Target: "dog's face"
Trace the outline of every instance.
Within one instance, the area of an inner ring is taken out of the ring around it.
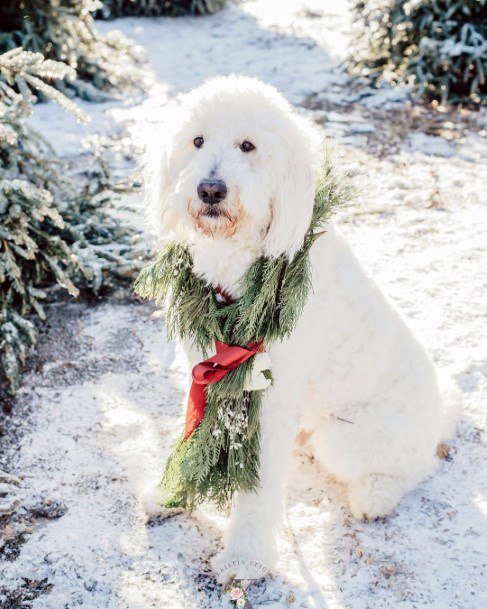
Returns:
[[[187,212],[196,230],[214,238],[229,238],[252,225],[258,231],[269,223],[270,201],[272,194],[272,179],[268,159],[275,141],[261,115],[246,105],[234,104],[230,96],[224,100],[203,102],[199,100],[194,102],[185,121],[175,139],[178,155],[173,159],[174,183],[172,199],[175,206],[180,208],[182,213]],[[245,116],[245,106],[249,110]]]
[[[234,76],[212,80],[190,94],[175,118],[163,127],[161,141],[155,141],[149,159],[151,167],[148,186],[150,199],[165,234],[171,232],[185,239],[193,232],[214,239],[231,239],[241,235],[249,235],[261,244],[265,253],[276,256],[282,253],[293,255],[300,245],[311,218],[316,178],[316,166],[319,161],[319,145],[312,129],[294,113],[289,105],[275,89],[253,79]]]

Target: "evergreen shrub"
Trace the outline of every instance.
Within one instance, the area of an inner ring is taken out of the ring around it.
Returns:
[[[25,121],[33,111],[34,96],[31,88],[37,89],[81,120],[88,119],[72,101],[45,81],[75,78],[74,69],[61,63],[45,59],[41,54],[15,49],[0,55],[0,380],[13,392],[17,389],[21,365],[37,339],[36,320],[45,318],[42,301],[54,295],[59,288],[76,297],[81,289],[97,294],[106,288],[113,288],[122,281],[132,281],[140,265],[141,249],[134,231],[115,217],[110,209],[113,196],[106,167],[99,162],[83,182],[71,177],[46,140],[32,130]]]
[[[354,55],[351,60],[352,70],[377,80],[383,79],[393,83],[404,82],[413,86],[415,94],[426,101],[435,100],[443,102],[484,104],[487,97],[487,0],[361,0],[354,3],[355,31]]]
[[[54,84],[69,96],[75,94],[90,101],[101,101],[109,96],[100,92],[118,89],[135,88],[139,85],[141,78],[140,69],[135,65],[143,59],[140,50],[128,39],[118,32],[111,32],[105,37],[96,32],[91,11],[102,5],[92,0],[3,0],[0,4],[0,53],[19,47],[29,51],[42,53],[46,58],[65,63],[76,71],[76,77],[69,82],[58,80]]]
[[[226,0],[103,0],[103,6],[94,14],[98,18],[102,18],[107,19],[126,16],[144,16],[148,17],[167,16],[201,15],[214,13],[222,9],[226,5]]]

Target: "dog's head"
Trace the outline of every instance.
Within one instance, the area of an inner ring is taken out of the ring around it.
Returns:
[[[154,138],[148,156],[147,188],[153,217],[166,237],[171,234],[185,240],[194,231],[213,239],[231,239],[245,234],[260,242],[264,254],[276,257],[285,252],[291,258],[300,247],[311,219],[318,167],[320,163],[320,141],[314,130],[305,120],[295,114],[289,104],[274,88],[255,79],[238,76],[214,78],[188,95],[176,114],[163,124],[159,135]]]

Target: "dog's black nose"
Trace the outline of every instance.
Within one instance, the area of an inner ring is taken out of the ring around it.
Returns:
[[[211,205],[219,203],[225,199],[227,192],[226,184],[221,179],[210,179],[206,180],[202,180],[198,186],[197,193],[201,201],[207,204]]]

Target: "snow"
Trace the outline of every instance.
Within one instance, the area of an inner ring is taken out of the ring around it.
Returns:
[[[427,155],[440,156],[448,158],[454,156],[455,153],[453,144],[441,137],[428,135],[420,132],[410,134],[409,139],[409,145],[412,150],[422,152]]]
[[[366,268],[400,308],[437,363],[458,381],[464,396],[464,414],[448,460],[442,460],[437,474],[408,495],[390,518],[370,523],[353,521],[346,507],[343,492],[309,456],[296,451],[290,479],[278,574],[251,586],[249,594],[253,607],[329,609],[482,609],[487,606],[485,538],[486,495],[485,448],[481,438],[486,426],[487,363],[485,353],[485,196],[487,146],[480,130],[485,113],[458,128],[431,132],[429,122],[399,132],[399,122],[410,110],[404,88],[355,91],[338,66],[346,55],[349,38],[349,18],[345,0],[280,2],[257,0],[231,6],[222,13],[204,18],[119,20],[98,25],[102,30],[119,29],[145,47],[149,64],[147,93],[142,97],[100,104],[82,104],[93,120],[84,128],[51,104],[38,107],[31,121],[71,163],[76,162],[81,147],[108,133],[123,147],[139,145],[141,132],[157,121],[165,107],[210,76],[242,71],[274,83],[297,105],[314,93],[321,107],[304,109],[339,143],[341,163],[352,174],[365,175],[360,203],[340,213],[340,224]],[[22,478],[21,488],[11,487],[22,503],[7,533],[25,537],[17,552],[0,564],[0,603],[10,607],[7,596],[30,580],[46,580],[53,588],[29,602],[33,609],[139,609],[228,606],[210,571],[209,558],[220,548],[227,517],[206,504],[191,516],[180,515],[145,523],[138,499],[144,487],[160,475],[163,461],[182,426],[181,402],[186,381],[176,346],[166,341],[163,322],[151,306],[125,298],[89,305],[64,303],[51,307],[47,329],[9,421],[14,440],[3,439],[2,468]]]

